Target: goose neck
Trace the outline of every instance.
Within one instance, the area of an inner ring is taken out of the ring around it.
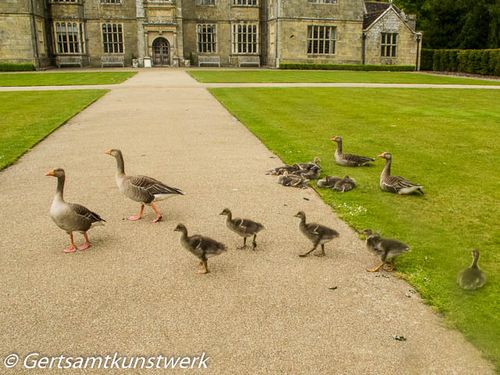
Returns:
[[[63,195],[65,180],[65,176],[59,176],[58,175],[57,180],[56,197],[60,198],[61,200],[63,199]]]
[[[123,156],[121,152],[120,152],[116,155],[117,169],[117,175],[123,175],[125,174],[124,165],[124,161]]]
[[[391,168],[392,160],[390,159],[386,159],[384,168],[382,174],[384,176],[390,176],[391,172]]]
[[[478,268],[478,265],[479,253],[474,253],[473,256],[473,261],[471,267],[472,268]]]
[[[342,154],[342,141],[338,140],[340,141],[337,141],[337,152],[338,154]]]

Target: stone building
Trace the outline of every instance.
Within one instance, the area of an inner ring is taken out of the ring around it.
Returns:
[[[190,64],[211,66],[278,66],[282,63],[377,64],[419,65],[421,34],[415,31],[415,17],[406,15],[391,3],[356,0],[1,0],[0,5],[0,62],[33,62],[37,67],[54,66],[128,66],[133,64],[159,66],[185,66]]]

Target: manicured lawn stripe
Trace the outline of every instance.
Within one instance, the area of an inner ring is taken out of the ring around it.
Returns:
[[[0,74],[0,86],[4,87],[11,86],[57,86],[80,85],[93,85],[118,84],[123,82],[136,74],[136,72],[69,72],[67,73],[10,73]]]
[[[23,154],[61,125],[106,93],[106,90],[69,90],[71,91],[15,92],[0,92],[0,170],[13,163]]]
[[[495,81],[445,76],[440,76],[423,73],[393,72],[371,72],[349,71],[305,71],[255,70],[251,71],[247,70],[192,70],[188,73],[198,81],[204,83],[290,83],[299,82],[312,83],[386,83],[409,84],[457,84],[480,85],[500,85],[500,80]]]
[[[322,158],[323,174],[355,177],[359,185],[354,191],[344,194],[318,189],[323,199],[332,206],[333,210],[356,229],[372,228],[387,236],[398,238],[411,245],[412,251],[397,260],[398,269],[432,306],[444,313],[450,325],[458,328],[490,358],[500,365],[500,313],[500,230],[498,213],[500,209],[500,146],[497,139],[500,125],[500,92],[462,90],[322,88],[219,88],[210,90],[227,109],[239,119],[270,149],[288,163],[311,160],[315,155]],[[345,152],[374,156],[386,150],[394,153],[393,173],[424,185],[425,196],[400,196],[380,191],[378,184],[383,162],[380,158],[373,167],[352,169],[338,166],[333,161],[334,144],[328,139],[334,135],[343,135]],[[480,266],[488,275],[488,284],[482,289],[473,293],[461,291],[455,283],[459,271],[469,265],[471,248],[478,248],[481,252]]]

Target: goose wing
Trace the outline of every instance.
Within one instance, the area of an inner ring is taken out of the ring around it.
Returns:
[[[167,194],[178,194],[183,195],[183,192],[179,189],[169,186],[151,177],[139,175],[140,176],[131,176],[129,180],[131,185],[136,188],[148,193],[152,195]]]
[[[400,176],[388,176],[387,178],[382,181],[382,184],[391,189],[395,190],[396,192],[401,190],[404,189],[410,188],[421,187],[421,185],[417,184],[414,183]]]
[[[239,230],[244,233],[250,234],[254,234],[265,228],[262,224],[246,219],[236,219],[235,218],[234,223]]]
[[[221,253],[226,250],[225,245],[217,241],[210,238],[199,235],[194,235],[189,238],[189,243],[195,255],[208,257],[220,254]]]
[[[89,220],[91,224],[92,223],[97,222],[101,222],[99,221],[105,222],[105,220],[101,218],[98,214],[81,205],[72,203],[69,203],[69,205],[73,211],[83,219]]]
[[[362,165],[372,161],[375,161],[375,159],[373,158],[362,156],[351,154],[343,154],[342,157],[347,161],[360,165]]]

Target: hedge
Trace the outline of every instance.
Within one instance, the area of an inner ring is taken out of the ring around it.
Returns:
[[[35,70],[35,68],[33,64],[29,63],[0,63],[0,71],[31,71]]]
[[[344,70],[367,71],[414,71],[416,66],[404,65],[368,65],[336,64],[310,64],[288,63],[280,63],[280,69],[308,70]]]
[[[422,60],[422,69],[426,70],[429,65],[429,55],[432,54],[432,70],[437,71],[457,72],[486,75],[500,76],[500,49],[478,50],[468,50],[450,49],[448,50],[428,50],[422,51],[424,57],[424,51],[426,55],[425,68]]]
[[[422,49],[421,54],[420,70],[433,70],[433,60],[434,50],[432,49]]]

